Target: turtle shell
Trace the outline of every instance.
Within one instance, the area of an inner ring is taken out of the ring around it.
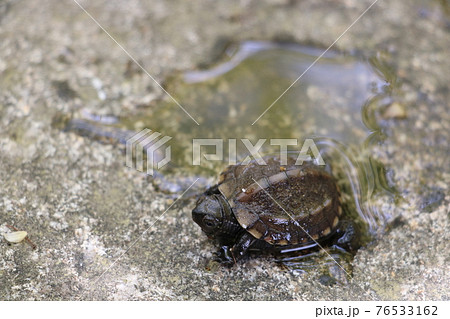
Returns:
[[[257,239],[261,239],[273,245],[293,245],[315,241],[331,233],[337,227],[342,210],[340,206],[340,195],[334,178],[319,166],[309,163],[300,166],[295,164],[295,159],[288,157],[287,165],[281,165],[278,156],[265,159],[267,165],[260,165],[253,161],[246,165],[237,165],[228,167],[221,175],[219,190],[229,203],[239,224]]]

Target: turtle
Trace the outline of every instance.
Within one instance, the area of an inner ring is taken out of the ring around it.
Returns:
[[[262,159],[266,165],[261,165],[255,159],[246,164],[231,165],[221,173],[219,182],[205,191],[199,198],[192,212],[192,218],[209,238],[218,240],[220,248],[216,254],[218,261],[224,264],[233,265],[251,252],[275,249],[287,251],[292,249],[314,245],[329,237],[337,230],[343,210],[342,209],[340,191],[335,179],[325,168],[310,161],[299,165],[295,164],[296,158],[289,156],[284,163],[279,155]]]

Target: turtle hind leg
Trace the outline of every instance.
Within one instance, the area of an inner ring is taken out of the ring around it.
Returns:
[[[363,237],[362,232],[360,228],[357,224],[351,221],[343,221],[336,232],[336,239],[334,244],[339,247],[352,254],[355,255],[357,251],[366,241]]]

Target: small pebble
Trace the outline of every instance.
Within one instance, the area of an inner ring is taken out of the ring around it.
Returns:
[[[396,102],[394,102],[388,106],[383,113],[383,118],[386,119],[405,119],[407,116],[406,109],[404,105],[400,103]]]
[[[27,235],[27,232],[25,231],[14,231],[16,232],[12,232],[4,234],[4,238],[9,242],[14,243],[18,243],[24,240]]]

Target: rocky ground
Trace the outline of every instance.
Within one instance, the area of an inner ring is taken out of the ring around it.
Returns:
[[[188,199],[177,202],[160,218],[174,200],[157,190],[139,173],[125,167],[123,154],[116,146],[103,144],[51,127],[54,115],[76,113],[82,108],[101,114],[121,114],[164,95],[152,79],[138,69],[130,73],[134,66],[129,57],[74,1],[23,1],[0,1],[0,233],[9,232],[7,224],[26,231],[38,247],[34,250],[26,243],[9,245],[4,240],[0,242],[0,300],[74,300],[78,299],[123,300],[229,300],[450,300],[448,226],[450,197],[448,187],[450,180],[448,139],[450,94],[449,89],[450,10],[446,1],[378,1],[334,46],[345,52],[363,52],[368,55],[386,51],[402,86],[402,103],[407,106],[405,119],[387,119],[384,127],[388,138],[374,153],[393,173],[392,177],[402,198],[396,206],[378,202],[379,207],[392,210],[397,218],[383,237],[373,245],[360,250],[354,259],[354,278],[346,285],[323,286],[314,272],[297,277],[262,259],[253,259],[231,269],[205,270],[205,264],[214,248],[189,217],[194,202]],[[301,43],[313,43],[326,48],[373,2],[352,0],[304,1],[133,1],[80,1],[81,5],[159,82],[175,70],[191,69],[216,60],[219,46],[226,41],[287,39]]]

